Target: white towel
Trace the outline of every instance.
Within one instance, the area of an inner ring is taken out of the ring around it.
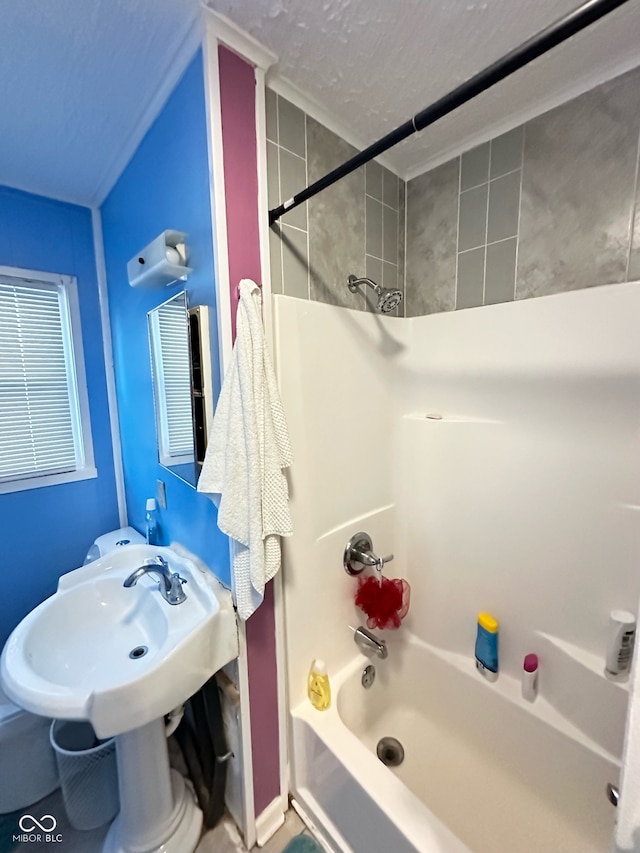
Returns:
[[[198,484],[198,491],[221,495],[218,513],[218,527],[239,544],[233,559],[233,577],[237,608],[241,618],[247,619],[263,601],[265,583],[275,576],[281,564],[280,536],[292,535],[292,525],[288,501],[288,483],[282,469],[292,464],[292,456],[285,416],[264,334],[261,315],[261,289],[253,282],[245,278],[240,282],[235,341],[230,365],[224,379]]]

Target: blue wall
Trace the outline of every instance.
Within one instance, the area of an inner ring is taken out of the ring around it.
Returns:
[[[35,605],[54,592],[60,575],[81,565],[88,547],[96,536],[119,526],[103,352],[103,342],[96,274],[91,216],[88,209],[43,198],[0,186],[0,264],[39,271],[73,275],[77,277],[94,452],[99,478],[0,495],[0,531],[3,553],[0,575],[4,590],[0,598],[0,647],[13,628]]]
[[[179,291],[185,285],[174,285],[150,292],[129,287],[125,265],[137,252],[167,228],[188,233],[189,265],[194,268],[186,287],[190,304],[206,304],[212,307],[212,349],[215,365],[219,364],[215,320],[215,287],[205,101],[202,56],[197,54],[102,207],[103,226],[125,482],[129,523],[143,531],[146,498],[155,496],[157,478],[166,481],[168,509],[159,511],[163,545],[177,540],[201,557],[224,583],[230,583],[228,541],[217,527],[217,512],[212,502],[158,464],[153,395],[146,313]]]

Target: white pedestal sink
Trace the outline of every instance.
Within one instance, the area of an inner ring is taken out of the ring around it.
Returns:
[[[179,773],[170,770],[166,742],[164,722],[160,719],[117,737],[116,741],[121,811],[111,826],[103,847],[103,853],[135,853],[153,851],[160,853],[189,853],[196,848],[201,832],[202,814]]]
[[[192,853],[197,844],[203,816],[180,775],[170,772],[163,716],[192,696],[215,672],[238,655],[236,621],[230,594],[198,559],[178,546],[167,548],[144,545],[124,546],[89,565],[60,577],[57,592],[24,618],[7,641],[0,662],[0,677],[6,694],[25,709],[47,717],[91,721],[99,738],[116,737],[121,809],[106,838],[103,853]],[[123,588],[124,579],[139,567],[154,560],[159,554],[185,581],[186,601],[172,606],[160,594],[157,580],[147,573],[132,588]]]

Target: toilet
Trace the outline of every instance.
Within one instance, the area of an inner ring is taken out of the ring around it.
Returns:
[[[0,815],[22,810],[44,798],[59,787],[58,773],[54,753],[50,744],[49,733],[51,720],[24,711],[7,698],[0,687]],[[105,534],[97,538],[90,548],[84,564],[105,555],[115,548],[128,544],[142,544],[145,540],[134,528],[126,527]]]
[[[143,544],[147,541],[138,531],[131,527],[124,527],[109,532],[98,537],[91,546],[84,560],[85,565],[117,548],[131,544]]]
[[[24,711],[10,701],[0,689],[0,781],[0,815],[21,810],[45,797],[59,787],[58,774],[54,754],[49,741],[49,729],[51,720]]]

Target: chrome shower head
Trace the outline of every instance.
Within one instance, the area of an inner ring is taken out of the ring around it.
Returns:
[[[397,308],[402,301],[403,295],[400,290],[396,290],[383,288],[381,293],[380,293],[377,307],[380,312],[385,313],[391,312]]]
[[[385,288],[375,283],[372,279],[365,277],[358,278],[354,275],[349,275],[348,280],[348,288],[353,293],[357,292],[361,284],[365,284],[372,288],[378,297],[378,301],[376,306],[376,310],[382,313],[388,313],[394,310],[402,301],[403,295],[401,290]]]

